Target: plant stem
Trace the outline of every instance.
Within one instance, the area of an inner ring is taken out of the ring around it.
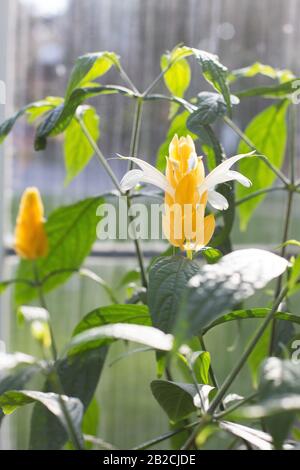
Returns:
[[[126,72],[120,64],[119,67],[119,71],[121,76],[124,80],[134,92],[134,93],[139,94],[139,92],[138,90]]]
[[[258,197],[261,195],[271,192],[284,190],[288,190],[286,186],[273,186],[275,187],[261,189],[254,192],[240,199],[235,202],[235,205],[238,206],[246,202],[247,202],[253,198]]]
[[[290,182],[288,178],[277,168],[272,164],[269,160],[254,144],[243,132],[228,116],[224,116],[223,119],[226,124],[247,144],[250,148],[259,154],[258,156],[270,169],[285,185],[285,186],[289,186]]]
[[[169,432],[159,436],[140,445],[133,448],[133,450],[142,450],[159,443],[172,437],[182,432],[190,429],[198,425],[200,421],[196,421],[196,422],[191,423],[184,426],[178,429]]]
[[[140,131],[141,127],[141,123],[143,102],[143,98],[138,98],[135,111],[130,147],[130,157],[135,157],[137,153],[138,149]],[[134,233],[134,243],[136,252],[141,274],[141,279],[143,287],[147,288],[147,278],[146,273],[140,241],[136,236],[136,234]],[[126,191],[128,212],[131,206],[131,198],[130,191]],[[129,159],[128,170],[129,172],[133,167],[133,162]],[[129,217],[133,225],[134,232],[135,232],[135,228],[134,222],[131,217]]]
[[[279,294],[275,301],[271,310],[259,328],[257,332],[244,352],[236,365],[230,374],[229,374],[220,388],[217,395],[211,404],[208,410],[208,414],[212,415],[218,406],[231,385],[241,370],[257,343],[272,320],[276,312],[278,307],[284,298],[286,294],[288,289],[284,288]]]
[[[69,436],[76,450],[84,450],[83,446],[78,438],[72,418],[66,405],[63,396],[64,392],[57,369],[56,365],[57,357],[57,350],[54,336],[52,327],[49,318],[48,323],[51,339],[51,348],[52,356],[54,361],[54,365],[53,370],[55,374],[53,380],[55,384],[58,394],[59,403],[66,422]],[[37,265],[35,261],[33,261],[33,268],[35,280],[35,286],[36,286],[41,306],[48,311],[46,302],[41,282],[40,281],[38,269]]]
[[[91,135],[88,130],[83,120],[80,116],[77,116],[77,119],[83,132],[88,140],[95,153],[99,160],[102,166],[103,166],[107,173],[110,177],[113,183],[116,188],[120,193],[122,192],[119,183],[118,179],[102,153],[96,142]]]

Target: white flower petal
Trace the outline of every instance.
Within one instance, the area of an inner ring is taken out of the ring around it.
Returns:
[[[131,174],[128,178],[135,182],[134,186],[139,182],[143,182],[152,184],[157,187],[168,193],[172,196],[174,196],[174,190],[169,183],[167,179],[161,172],[151,165],[143,160],[133,157],[124,157],[119,155],[121,159],[131,160],[132,161],[141,168],[142,171],[138,170],[131,170],[123,176],[122,182],[125,180],[126,183],[127,174],[133,171],[140,171],[140,173]],[[141,178],[137,181],[137,175]]]
[[[198,189],[201,194],[207,190],[209,191],[214,189],[218,184],[229,181],[233,179],[237,179],[236,176],[236,172],[229,172],[230,168],[238,161],[243,158],[248,157],[255,152],[250,153],[237,155],[230,158],[226,160],[215,168],[212,172],[208,174],[204,181]],[[234,173],[234,178],[231,177],[231,173]],[[243,177],[243,182],[245,182],[245,177]]]
[[[196,168],[198,164],[198,158],[196,153],[194,152],[192,152],[188,160],[188,171],[190,172]]]
[[[235,180],[239,182],[241,184],[246,187],[250,187],[252,184],[252,182],[245,176],[241,173],[236,171],[229,171],[228,173],[228,177],[230,174],[230,180]]]
[[[143,178],[143,171],[139,170],[130,170],[125,174],[120,183],[121,190],[125,192],[135,187]]]
[[[218,210],[224,210],[228,209],[229,205],[227,199],[221,194],[213,190],[210,190],[208,193],[208,201],[212,207]]]

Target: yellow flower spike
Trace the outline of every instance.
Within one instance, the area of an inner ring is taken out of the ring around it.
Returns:
[[[213,214],[205,216],[205,211],[207,203],[216,210],[224,210],[228,209],[228,202],[225,197],[216,190],[218,185],[229,181],[236,181],[249,188],[251,181],[246,177],[237,171],[232,171],[231,167],[241,159],[252,156],[254,152],[234,156],[225,160],[206,176],[202,158],[197,156],[193,140],[190,136],[178,138],[176,134],[170,143],[165,175],[145,161],[135,157],[120,157],[130,160],[140,168],[128,171],[121,180],[120,187],[124,192],[133,188],[140,182],[150,183],[164,191],[165,195],[165,213],[163,217],[163,229],[166,237],[173,246],[179,247],[187,252],[187,257],[192,258],[193,251],[197,251],[208,244],[215,230],[215,219]]]
[[[40,195],[39,191],[36,187],[26,188],[23,194],[20,203],[15,232],[15,252],[22,258],[30,260],[34,260],[47,255],[48,253],[48,241],[45,229],[44,212],[43,204]]]

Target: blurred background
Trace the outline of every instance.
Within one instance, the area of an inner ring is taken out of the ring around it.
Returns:
[[[289,68],[300,77],[300,59],[298,47],[300,38],[300,1],[294,0],[166,0],[0,0],[0,79],[6,83],[6,106],[0,104],[1,121],[29,102],[49,96],[63,96],[69,74],[77,56],[85,53],[104,50],[113,51],[120,55],[123,66],[140,90],[144,90],[160,71],[160,55],[181,42],[219,55],[222,63],[230,69],[243,67],[257,61],[281,68]],[[19,120],[10,138],[1,149],[0,200],[1,204],[0,223],[2,242],[0,249],[1,277],[8,277],[13,272],[16,261],[9,248],[19,198],[25,187],[32,185],[38,186],[45,201],[47,213],[56,206],[110,190],[110,183],[96,160],[92,160],[82,174],[66,187],[61,141],[53,138],[44,152],[34,152],[33,147],[34,129],[23,120]],[[121,447],[133,446],[168,429],[167,419],[159,413],[149,390],[149,382],[155,375],[152,352],[126,359],[108,368],[101,379],[98,396],[100,414],[99,435]],[[108,303],[108,299],[89,282],[73,277],[69,283],[49,295],[50,309],[58,320],[56,329],[59,344],[65,342],[80,317],[95,307]],[[100,147],[107,157],[128,152],[133,115],[132,102],[121,96],[102,96],[94,102],[100,116]],[[236,246],[245,244],[258,245],[278,244],[282,236],[280,230],[286,197],[280,192],[267,198],[256,214],[246,233],[240,233],[236,222],[233,240]],[[144,108],[140,149],[140,154],[153,163],[168,128],[168,104],[146,104]],[[99,247],[86,264],[114,285],[124,272],[135,265],[135,260],[130,251],[110,247],[109,254]],[[2,298],[0,326],[0,339],[5,340],[8,349],[30,353],[36,352],[26,331],[17,329],[10,294]],[[209,337],[209,344],[216,356],[222,357],[222,364],[214,364],[222,378],[243,347],[243,340],[235,341],[236,330],[229,326],[221,336],[218,330]],[[6,420],[1,435],[0,448],[26,448],[28,437],[26,431],[30,417],[30,409]],[[233,119],[243,128],[256,113],[267,104],[262,100],[251,99],[243,101]],[[228,154],[235,154],[237,139],[230,130],[221,126],[218,130]],[[193,79],[188,98],[208,87],[199,77],[199,69],[196,65],[193,69]],[[300,238],[300,206],[294,209],[290,238]],[[124,351],[125,345],[117,345],[112,348],[107,364]],[[104,83],[122,83],[112,69],[103,79]],[[125,169],[122,163],[112,161],[115,171],[120,177]],[[224,363],[223,349],[228,348],[228,363]],[[268,83],[266,78],[256,78],[256,84]],[[242,379],[240,383],[241,393],[244,385]],[[249,325],[240,327],[249,331]]]

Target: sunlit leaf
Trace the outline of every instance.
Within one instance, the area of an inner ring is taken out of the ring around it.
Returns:
[[[83,132],[77,119],[73,118],[70,124],[66,129],[64,147],[64,153],[66,172],[66,176],[65,183],[67,184],[84,169],[94,154],[94,150]],[[95,109],[89,106],[82,106],[76,111],[80,113],[80,117],[93,140],[97,142],[100,136],[99,127],[99,118]]]
[[[100,197],[86,199],[69,206],[65,206],[55,210],[50,214],[46,224],[46,229],[50,247],[48,256],[37,261],[37,265],[39,274],[41,280],[48,276],[43,284],[44,291],[48,291],[65,281],[80,267],[84,259],[89,253],[96,238],[96,226],[100,219],[96,214],[96,210],[104,200]],[[26,284],[17,284],[15,290],[16,303],[19,305],[28,301],[37,296],[36,289]],[[34,281],[34,275],[31,261],[26,260],[21,260],[16,277]]]
[[[222,316],[224,311],[228,310],[238,303],[253,295],[257,289],[261,289],[269,282],[273,279],[279,276],[287,269],[288,261],[268,251],[256,249],[247,249],[243,250],[238,250],[223,257],[218,263],[201,267],[198,274],[191,278],[185,291],[181,302],[179,318],[176,327],[178,338],[200,334],[210,324]]]
[[[256,147],[259,152],[267,157],[272,164],[279,169],[283,163],[287,137],[286,130],[286,113],[289,103],[285,101],[267,108],[257,115],[253,119],[245,130],[245,134]],[[248,188],[238,184],[236,189],[238,198],[242,198],[261,189],[271,187],[276,178],[276,176],[260,158],[253,159],[244,159],[239,162],[239,170],[249,178],[252,182],[252,186]],[[254,211],[257,207],[264,199],[266,195],[261,195],[250,200],[244,203],[239,206],[240,224],[242,230],[245,230]],[[241,141],[238,148],[238,153],[247,153],[252,149],[243,141]]]
[[[163,351],[170,351],[173,346],[173,339],[172,335],[163,333],[162,331],[152,327],[138,324],[115,323],[89,329],[73,337],[71,341],[67,346],[67,350],[70,355],[80,354],[83,352],[100,347],[99,346],[99,340],[106,339],[105,344],[115,340],[124,340],[138,343]]]
[[[278,79],[282,83],[292,79],[296,76],[289,70],[285,69],[278,69],[268,65],[258,62],[256,62],[248,66],[238,69],[231,71],[228,78],[230,82],[234,82],[236,80],[240,78],[249,78],[253,77],[257,75],[262,75],[274,79]]]

